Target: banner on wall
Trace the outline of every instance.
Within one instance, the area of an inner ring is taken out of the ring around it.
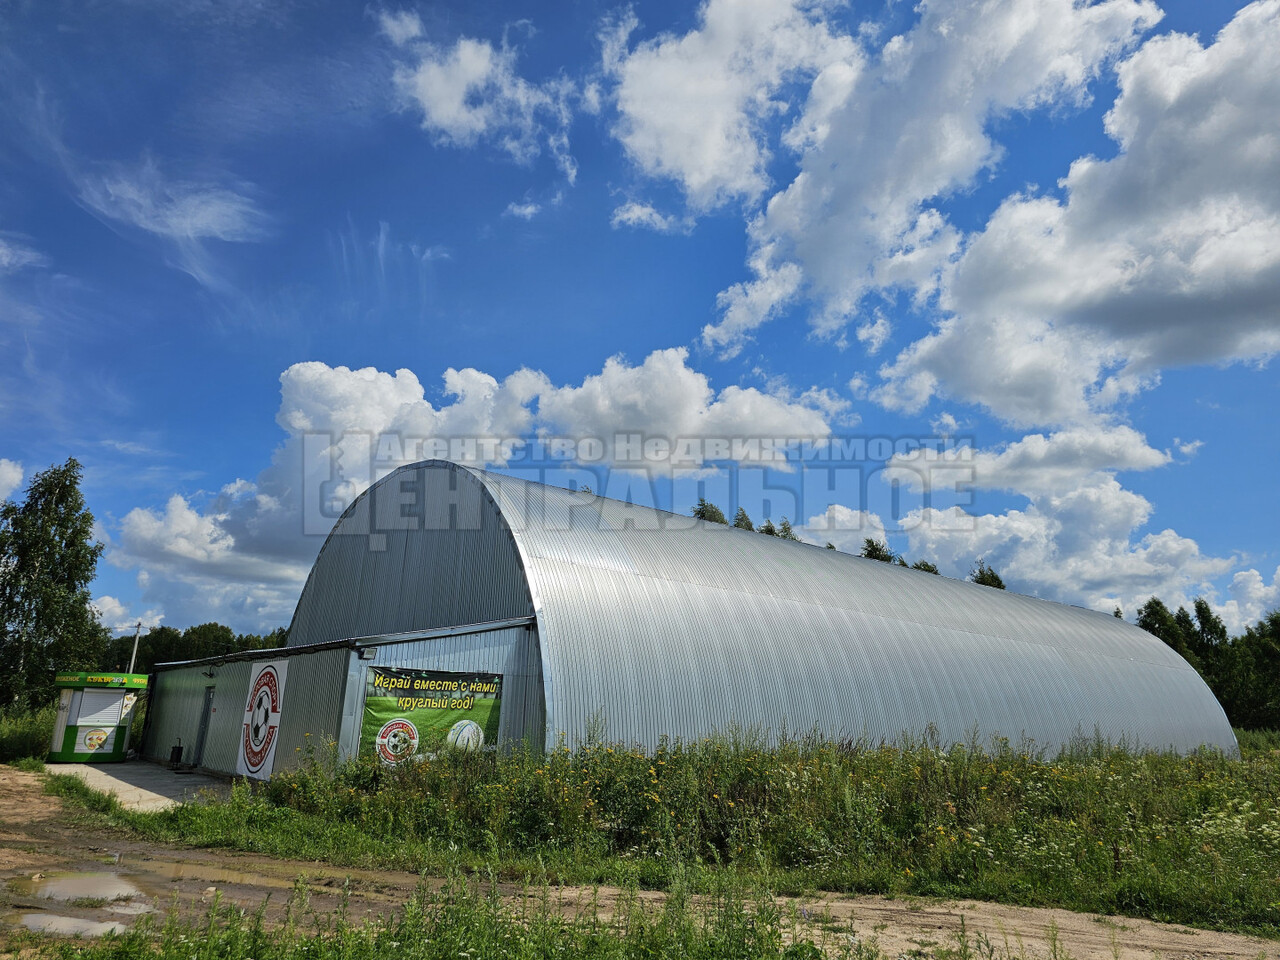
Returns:
[[[476,751],[497,743],[501,704],[502,676],[488,673],[466,673],[375,667],[369,667],[366,677],[366,694],[361,739],[361,752],[374,753],[386,764],[397,764],[414,756],[434,753],[445,747]]]
[[[237,774],[263,779],[269,778],[273,769],[275,751],[279,737],[279,729],[288,661],[280,660],[255,664],[250,676],[249,692],[245,708],[243,730],[237,760]]]

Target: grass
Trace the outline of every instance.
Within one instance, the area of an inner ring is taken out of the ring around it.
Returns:
[[[265,906],[252,915],[216,899],[203,918],[186,918],[174,909],[162,921],[143,916],[130,931],[93,941],[55,940],[19,932],[8,944],[22,955],[99,960],[335,960],[735,960],[889,960],[872,934],[866,940],[846,925],[809,925],[767,896],[754,896],[731,883],[723,883],[709,896],[695,899],[679,886],[659,905],[643,905],[630,890],[607,912],[590,903],[579,913],[567,915],[558,909],[545,888],[540,898],[503,899],[492,880],[487,886],[455,873],[436,891],[423,887],[393,916],[352,921],[344,907],[336,913],[319,913],[310,907],[304,883],[296,885],[282,924],[271,926],[264,922]],[[1030,952],[1018,939],[995,942],[981,933],[971,936],[962,917],[960,928],[943,941],[919,940],[915,949],[899,956],[940,960],[1072,960],[1051,924],[1045,954]]]
[[[50,751],[52,736],[57,714],[57,705],[52,703],[37,709],[0,709],[0,763],[5,763],[36,772],[43,768],[43,759]],[[130,725],[130,744],[135,745],[140,743],[145,714],[143,710],[139,709],[133,712]]]
[[[1280,730],[1245,730],[1237,728],[1235,732],[1242,756],[1247,759],[1251,759],[1269,756],[1280,757]]]
[[[803,739],[768,747],[748,736],[723,736],[696,743],[669,743],[653,753],[601,743],[546,754],[447,754],[393,770],[366,760],[338,764],[322,749],[260,787],[236,786],[229,801],[187,805],[154,814],[129,813],[71,776],[51,775],[48,789],[154,841],[253,851],[272,856],[445,875],[456,870],[536,883],[604,883],[666,890],[679,881],[706,893],[728,878],[756,889],[957,897],[1133,916],[1276,937],[1280,922],[1280,731],[1238,731],[1242,760],[1213,755],[1135,754],[1097,742],[1082,742],[1054,757],[1001,742],[944,749],[927,738],[891,746]],[[45,744],[52,710],[0,719],[0,744],[21,756],[23,743]],[[15,765],[39,770],[40,761],[26,758]]]
[[[491,871],[503,879],[555,883],[605,883],[667,889],[679,880],[707,892],[727,877],[755,888],[795,894],[815,889],[900,896],[966,897],[1103,914],[1122,914],[1271,936],[1280,934],[1280,756],[1265,749],[1239,761],[1216,755],[1133,754],[1091,742],[1051,758],[1004,744],[943,750],[926,740],[893,747],[803,739],[768,748],[748,738],[720,737],[693,744],[669,743],[652,754],[601,743],[543,754],[448,754],[393,770],[365,760],[342,764],[314,757],[256,789],[240,784],[227,802],[188,805],[149,815],[102,809],[112,820],[156,840],[234,848],[285,857],[444,874],[451,870]],[[79,780],[54,789],[79,792]]]
[[[335,915],[317,913],[309,907],[304,885],[296,887],[284,924],[269,929],[261,911],[253,915],[217,902],[202,920],[185,920],[175,911],[160,923],[143,918],[131,931],[93,943],[33,940],[40,955],[105,960],[181,960],[254,957],[258,960],[391,960],[396,957],[423,960],[554,958],[561,960],[720,960],[817,960],[823,956],[818,947],[797,935],[796,923],[765,898],[750,899],[731,887],[696,905],[688,896],[672,895],[662,907],[644,909],[633,896],[624,898],[607,918],[592,909],[573,917],[561,916],[547,896],[513,907],[491,884],[487,890],[456,873],[436,892],[424,888],[392,917],[354,922],[342,910]],[[879,951],[844,938],[831,954],[856,960],[878,960]]]
[[[18,760],[42,758],[48,754],[56,713],[56,706],[49,705],[37,710],[0,710],[0,763],[11,763]]]

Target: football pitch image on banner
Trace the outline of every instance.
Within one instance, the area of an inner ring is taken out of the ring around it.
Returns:
[[[360,749],[362,754],[375,753],[384,763],[395,764],[417,755],[432,754],[445,747],[467,750],[476,750],[496,745],[500,718],[502,676],[488,673],[466,673],[370,667],[366,676],[366,692]]]

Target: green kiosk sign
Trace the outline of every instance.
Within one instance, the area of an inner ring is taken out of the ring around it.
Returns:
[[[125,760],[128,747],[129,728],[139,696],[147,687],[148,675],[106,672],[58,673],[54,682],[60,690],[60,699],[48,760],[52,762],[118,762]]]
[[[502,675],[370,667],[366,677],[366,694],[361,740],[361,752],[374,752],[384,763],[395,764],[420,754],[432,753],[445,746],[468,750],[477,750],[497,743],[500,714]]]

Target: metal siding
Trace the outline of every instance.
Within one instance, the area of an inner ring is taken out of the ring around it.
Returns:
[[[288,664],[273,773],[298,766],[308,756],[308,747],[313,748],[317,757],[323,757],[330,741],[338,742],[340,737],[348,662],[352,651],[344,648],[335,648],[312,653],[287,655]],[[241,696],[248,695],[248,675]],[[281,652],[283,660],[288,653],[286,647]]]
[[[1156,638],[1111,616],[656,511],[438,461],[409,466],[369,489],[339,522],[318,558],[293,620],[291,644],[535,614],[542,676],[535,709],[545,709],[545,745],[582,740],[594,718],[604,721],[604,736],[652,747],[662,735],[701,736],[732,723],[777,736],[782,730],[892,739],[934,723],[943,741],[1027,736],[1051,748],[1083,732],[1184,751],[1206,743],[1234,753],[1236,742],[1219,704],[1190,666]],[[386,526],[404,526],[369,537],[372,516]]]
[[[360,496],[337,522],[315,562],[300,599],[289,632],[289,647],[359,636],[375,636],[443,626],[490,621],[531,614],[532,608],[512,536],[485,488],[463,471],[408,467],[389,475]]]
[[[1184,751],[1206,743],[1234,753],[1237,745],[1221,708],[1194,670],[1158,639],[1113,617],[817,548],[471,469],[489,489],[515,535],[536,604],[547,684],[548,746],[563,732],[571,742],[582,738],[593,715],[604,719],[607,736],[653,746],[662,734],[700,736],[731,723],[782,732],[894,738],[933,723],[944,741],[1023,735],[1052,748],[1082,733]]]
[[[156,672],[151,709],[154,713],[144,752],[149,759],[168,761],[170,749],[180,740],[184,748],[184,762],[192,762],[203,707],[206,686],[215,686],[215,691],[201,766],[206,769],[234,774],[239,740],[248,690],[249,662],[241,661],[218,665],[202,664]]]
[[[148,759],[168,761],[171,746],[177,745],[179,738],[188,752],[195,745],[203,704],[205,687],[212,682],[201,675],[200,668],[155,672],[149,687],[149,728],[141,752]]]
[[[153,720],[143,755],[150,759],[168,761],[170,748],[181,738],[185,761],[191,763],[207,685],[216,687],[201,766],[205,769],[231,775],[236,772],[249,681],[254,665],[266,658],[203,664],[157,671],[153,694]],[[340,648],[293,656],[281,649],[279,659],[288,659],[278,744],[274,761],[278,771],[297,765],[304,753],[309,738],[319,749],[327,737],[338,737],[347,661],[351,651]]]

